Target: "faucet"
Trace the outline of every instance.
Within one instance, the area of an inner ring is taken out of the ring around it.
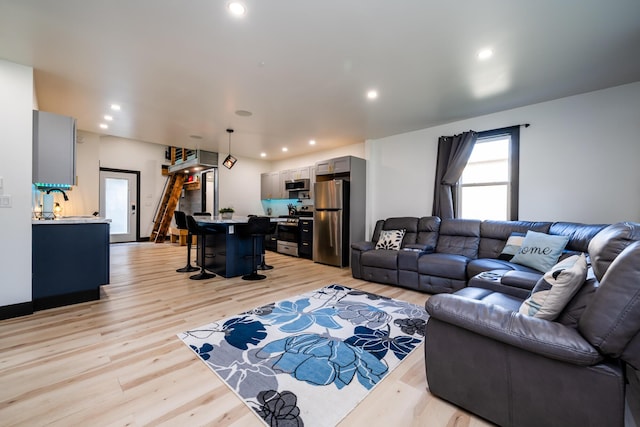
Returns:
[[[67,201],[69,200],[67,195],[66,194],[62,189],[58,188],[52,188],[48,190],[47,189],[46,194],[50,194],[51,192],[56,191],[62,193],[63,196],[65,201]]]

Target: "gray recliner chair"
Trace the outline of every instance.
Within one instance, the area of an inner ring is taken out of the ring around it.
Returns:
[[[499,425],[506,426],[623,426],[627,370],[640,370],[640,223],[618,223],[606,228],[593,238],[589,246],[592,268],[586,282],[554,322],[517,313],[522,300],[512,295],[479,288],[465,288],[453,294],[432,295],[425,305],[430,317],[426,326],[425,360],[429,389],[435,395]]]

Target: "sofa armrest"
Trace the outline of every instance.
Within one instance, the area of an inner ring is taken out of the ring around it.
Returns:
[[[351,248],[356,250],[363,251],[367,251],[372,250],[375,248],[375,244],[373,242],[369,241],[364,241],[360,242],[355,242],[351,244]]]
[[[578,365],[589,366],[597,363],[603,360],[602,355],[581,336],[578,331],[558,323],[523,315],[498,306],[485,303],[451,294],[438,294],[430,297],[426,304],[426,310],[433,318],[524,350],[557,360]]]
[[[544,274],[538,273],[529,272],[521,271],[517,271],[508,271],[502,276],[501,281],[502,284],[508,286],[515,287],[519,289],[525,289],[530,291],[534,288],[538,281]]]

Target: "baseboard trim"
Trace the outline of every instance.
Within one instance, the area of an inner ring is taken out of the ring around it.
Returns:
[[[0,307],[0,320],[3,320],[33,314],[34,310],[33,302],[27,302],[9,305]]]
[[[75,292],[67,294],[54,296],[35,299],[33,302],[33,307],[35,311],[42,310],[62,306],[96,300],[100,300],[100,288]]]

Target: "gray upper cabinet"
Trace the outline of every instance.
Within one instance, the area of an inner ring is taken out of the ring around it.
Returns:
[[[261,174],[261,200],[278,199],[282,197],[281,193],[280,176],[279,172],[272,172],[270,173],[265,173]]]
[[[350,172],[351,168],[351,156],[344,156],[316,163],[316,175],[328,175],[333,174],[346,173]]]
[[[285,183],[297,179],[311,179],[312,176],[315,180],[315,175],[310,174],[312,167],[308,166],[295,169],[291,169],[261,174],[261,200],[278,199],[287,199],[289,196],[289,192],[285,190]]]
[[[75,185],[76,131],[76,119],[56,114],[33,110],[33,183]]]

